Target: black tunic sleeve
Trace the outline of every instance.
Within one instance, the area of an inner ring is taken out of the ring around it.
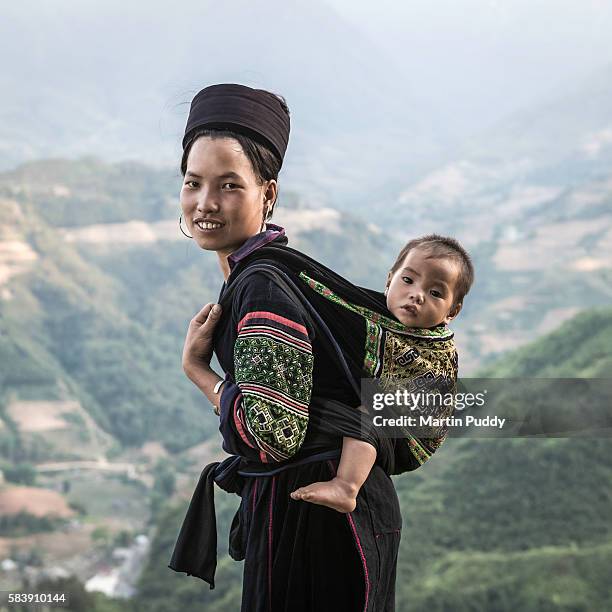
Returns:
[[[308,409],[311,397],[313,381],[313,354],[311,340],[312,333],[297,306],[287,294],[268,277],[257,272],[235,292],[233,299],[230,336],[233,340],[233,377],[227,374],[220,400],[220,428],[223,438],[223,448],[227,452],[264,463],[284,461],[296,454],[305,438],[309,415]]]

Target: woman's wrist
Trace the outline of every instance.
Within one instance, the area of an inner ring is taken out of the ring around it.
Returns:
[[[218,406],[220,393],[215,392],[215,387],[225,379],[219,375],[208,365],[204,364],[200,364],[196,366],[191,365],[184,368],[185,372],[188,377],[204,394],[214,406]],[[216,391],[219,391],[218,386]]]
[[[189,379],[193,380],[204,373],[213,371],[209,363],[201,362],[183,362],[183,369],[186,375]]]

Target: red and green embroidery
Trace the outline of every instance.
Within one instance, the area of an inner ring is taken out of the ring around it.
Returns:
[[[241,409],[239,417],[241,424],[251,440],[261,451],[262,461],[280,461],[291,457],[300,447],[304,439],[308,423],[308,409],[312,387],[313,354],[306,329],[300,324],[270,312],[260,311],[248,313],[238,324],[238,335],[234,345],[235,378],[242,395]]]

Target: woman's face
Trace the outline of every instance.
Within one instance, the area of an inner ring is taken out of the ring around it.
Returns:
[[[237,249],[250,237],[260,232],[264,213],[264,207],[273,204],[276,192],[276,182],[272,180],[259,185],[250,161],[244,153],[240,144],[232,138],[213,138],[202,136],[193,143],[188,158],[180,198],[183,215],[187,227],[194,239],[201,248],[216,251],[220,257],[228,255]]]

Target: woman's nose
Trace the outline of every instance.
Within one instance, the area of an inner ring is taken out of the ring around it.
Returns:
[[[202,188],[198,194],[197,203],[197,210],[202,213],[206,212],[217,211],[219,210],[219,205],[217,200],[214,194],[208,189]]]

